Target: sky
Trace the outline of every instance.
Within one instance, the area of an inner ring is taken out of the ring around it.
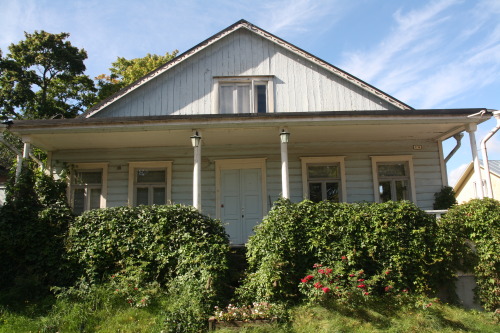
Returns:
[[[133,58],[142,57],[148,53],[163,54],[178,49],[181,53],[239,20],[244,19],[275,35],[352,74],[417,109],[476,108],[500,109],[500,0],[265,0],[240,1],[235,0],[12,0],[0,0],[0,48],[4,54],[8,53],[8,46],[25,38],[23,33],[44,30],[51,33],[69,32],[72,45],[87,50],[86,72],[91,78],[107,72],[117,57]],[[472,158],[467,133],[460,149],[447,163],[450,185],[454,184]],[[488,143],[489,160],[500,160],[500,130]],[[492,119],[479,126],[476,134],[477,144],[497,123]],[[454,146],[455,141],[451,139],[444,143],[445,156]]]

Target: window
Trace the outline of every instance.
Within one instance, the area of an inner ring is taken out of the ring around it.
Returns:
[[[372,162],[374,183],[375,201],[379,202],[408,200],[415,201],[416,193],[415,195],[412,156],[372,156]]]
[[[170,202],[171,182],[171,166],[172,162],[133,162],[129,163],[129,205],[137,206],[140,205],[154,205],[152,204],[162,205]]]
[[[215,90],[216,96],[215,100],[217,105],[213,108],[219,113],[224,114],[247,113],[264,113],[273,112],[273,101],[272,76],[261,76],[257,77],[215,77]]]
[[[70,204],[75,214],[79,215],[88,210],[102,208],[106,207],[106,192],[107,186],[106,182],[107,176],[107,163],[82,163],[74,166],[75,168],[71,174],[70,197]]]
[[[317,202],[325,200],[336,202],[346,202],[346,196],[345,174],[344,161],[344,157],[301,157],[302,167],[302,175],[304,192],[303,194],[304,198]]]

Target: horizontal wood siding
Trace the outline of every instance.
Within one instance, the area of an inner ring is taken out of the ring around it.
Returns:
[[[240,30],[226,37],[156,78],[94,115],[94,117],[137,116],[179,114],[185,115],[196,114],[210,114],[212,105],[212,90],[215,76],[245,76],[274,75],[275,112],[329,111],[348,110],[377,110],[396,109],[396,107],[309,61],[263,38],[244,30]]]
[[[345,162],[348,202],[373,201],[373,192],[371,162],[370,156],[381,155],[413,155],[418,205],[424,209],[432,209],[435,194],[442,186],[439,162],[439,155],[437,142],[419,142],[423,149],[413,152],[412,147],[415,142],[381,143],[347,143],[343,142],[318,144],[289,144],[290,188],[292,202],[302,201],[301,157],[326,156],[345,156]],[[108,162],[108,198],[107,203],[108,207],[126,205],[128,194],[128,163],[135,161],[172,161],[172,202],[188,205],[192,203],[193,150],[189,147],[183,148],[160,147],[152,148],[80,151],[64,151],[54,152],[52,158],[55,168],[59,170],[66,164],[89,162]],[[280,149],[278,141],[275,145],[265,145],[241,147],[232,145],[212,147],[202,146],[202,206],[205,213],[215,217],[215,160],[241,158],[266,158],[267,206],[281,196],[281,174]]]

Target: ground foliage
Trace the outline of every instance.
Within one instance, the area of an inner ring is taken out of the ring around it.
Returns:
[[[379,204],[362,203],[358,204],[350,204],[326,202],[316,203],[308,201],[297,203],[281,200],[276,203],[247,245],[247,254],[249,269],[246,279],[238,291],[239,296],[247,302],[252,300],[277,302],[284,301],[293,301],[299,298],[299,283],[313,265],[320,263],[327,266],[337,267],[339,261],[343,261],[342,267],[346,274],[356,270],[363,270],[366,277],[383,275],[387,271],[391,271],[391,285],[397,290],[405,289],[417,293],[436,293],[441,285],[451,285],[458,262],[457,258],[449,255],[450,244],[458,241],[456,237],[446,236],[444,230],[437,224],[436,219],[409,202],[390,202]],[[382,285],[372,291],[382,293]]]
[[[466,262],[469,269],[474,272],[477,284],[476,295],[483,306],[487,309],[493,311],[500,308],[500,202],[493,199],[486,198],[481,200],[476,199],[464,204],[454,206],[441,220],[443,227],[447,229],[449,235],[456,235],[460,240],[457,247],[449,250],[460,259]],[[464,254],[464,245],[467,252]]]

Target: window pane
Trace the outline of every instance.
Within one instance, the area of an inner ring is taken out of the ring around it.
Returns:
[[[391,183],[390,181],[386,181],[384,182],[379,182],[379,187],[380,201],[382,202],[386,202],[391,200],[392,199],[391,190]]]
[[[85,190],[83,189],[75,189],[73,193],[73,212],[78,215],[82,214],[84,210],[85,194]]]
[[[337,183],[328,183],[327,181],[326,186],[326,190],[327,200],[335,202],[339,202],[339,184]]]
[[[406,200],[408,199],[407,192],[407,182],[405,181],[395,181],[396,191],[396,200]]]
[[[149,193],[148,188],[137,188],[136,191],[136,205],[149,205],[148,194]]]
[[[137,183],[165,183],[165,171],[163,170],[151,170],[139,169],[141,170],[137,170]]]
[[[328,178],[339,178],[339,167],[336,165],[320,165],[316,166],[312,165],[313,166],[308,166],[308,175],[309,179]]]
[[[233,93],[234,87],[232,86],[220,86],[220,98],[219,102],[220,108],[220,113],[225,114],[229,113],[233,113]]]
[[[256,97],[256,101],[257,113],[266,113],[267,111],[266,89],[266,85],[256,85],[255,88]]]
[[[319,202],[323,200],[322,195],[322,183],[309,183],[309,199],[314,202]]]
[[[402,176],[406,176],[405,165],[406,164],[402,164],[397,163],[393,164],[379,164],[378,167],[378,176],[381,177]]]
[[[237,112],[240,113],[249,113],[250,111],[250,85],[238,85],[237,88]]]
[[[96,209],[100,208],[100,201],[101,193],[101,189],[90,189],[90,205],[89,209]]]
[[[77,171],[76,175],[75,176],[75,184],[81,184],[79,185],[86,184],[101,184],[102,180],[102,172],[100,171]]]
[[[153,204],[162,205],[163,205],[166,203],[165,198],[165,188],[163,187],[156,187],[154,188],[153,189]]]

